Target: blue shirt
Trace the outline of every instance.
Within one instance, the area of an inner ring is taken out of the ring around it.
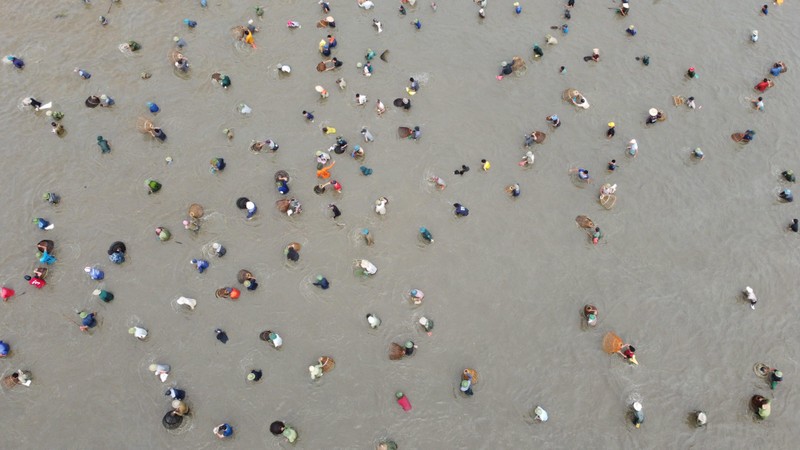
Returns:
[[[776,77],[780,75],[782,69],[779,67],[774,67],[770,69],[770,73],[774,76],[776,76]]]
[[[460,206],[455,209],[455,214],[458,216],[466,216],[469,214],[469,210],[466,207]]]
[[[95,326],[96,322],[94,313],[91,313],[82,319],[82,326],[90,327],[90,328]]]
[[[313,285],[321,287],[323,289],[327,289],[329,288],[329,284],[328,280],[324,277],[323,278],[313,283]]]
[[[45,252],[42,253],[42,255],[39,260],[40,262],[45,263],[49,265],[54,263],[57,259],[56,258],[45,251]]]
[[[281,194],[286,194],[289,192],[289,188],[285,181],[281,180],[279,183],[278,188],[278,192]]]
[[[203,273],[203,271],[209,267],[209,263],[207,261],[203,260],[198,260],[196,263],[198,271],[201,273]]]

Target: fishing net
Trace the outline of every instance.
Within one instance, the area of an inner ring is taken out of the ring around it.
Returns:
[[[577,224],[582,228],[594,228],[595,226],[592,220],[586,216],[584,215],[580,215],[575,218]]]
[[[137,130],[143,133],[149,133],[154,129],[154,125],[153,124],[150,120],[143,117],[139,117],[137,120]]]
[[[612,354],[617,352],[623,347],[623,342],[621,338],[613,332],[608,332],[603,339],[603,348],[606,353]]]

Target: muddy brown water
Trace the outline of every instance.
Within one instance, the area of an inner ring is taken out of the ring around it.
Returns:
[[[549,27],[564,23],[562,2],[526,3],[517,17],[510,2],[490,1],[482,22],[472,2],[440,1],[436,13],[422,0],[403,17],[391,1],[364,12],[352,1],[332,1],[335,30],[317,29],[322,14],[316,2],[267,2],[254,50],[234,41],[229,30],[253,17],[255,3],[211,0],[205,10],[196,2],[125,1],[118,4],[33,0],[0,4],[2,51],[25,59],[23,72],[4,64],[0,73],[0,121],[4,124],[3,231],[0,280],[19,294],[4,305],[0,338],[12,344],[13,356],[0,362],[4,376],[21,367],[33,371],[33,385],[4,391],[0,431],[12,448],[287,448],[288,444],[268,432],[271,421],[281,419],[298,429],[297,448],[369,449],[388,437],[404,449],[499,448],[683,448],[790,447],[796,440],[797,383],[797,235],[785,231],[798,206],[777,202],[781,170],[800,168],[796,143],[798,11],[789,1],[763,17],[753,2],[687,4],[661,0],[633,2],[629,18],[615,17],[612,2],[577,1],[566,36]],[[333,145],[322,125],[367,150],[363,163],[338,154],[333,174],[344,192],[315,195],[314,152]],[[35,243],[44,238],[55,240],[57,260],[42,291],[26,285],[21,276],[35,268]],[[159,423],[170,402],[163,392],[172,385],[185,390],[193,414],[180,430],[168,432]],[[287,219],[271,206],[280,198],[271,179],[280,168],[291,174],[291,194],[303,203],[304,213]],[[612,330],[637,347],[638,368],[602,352],[602,335]],[[754,86],[778,59],[790,66],[765,95],[764,113],[749,108]],[[30,95],[65,113],[66,137],[53,136],[46,116],[18,106]],[[333,54],[346,63],[338,72],[317,73],[318,41],[332,31],[340,42]],[[241,268],[251,270],[261,287],[235,301],[215,299],[216,288],[233,286]],[[523,134],[536,129],[549,133],[530,169],[520,168]],[[186,39],[190,74],[178,77],[167,60],[175,34]],[[782,368],[785,380],[774,392],[752,372],[757,361]],[[195,201],[206,207],[201,230],[195,236],[181,228],[187,207]],[[770,419],[756,422],[746,406],[753,393],[774,399]],[[423,84],[409,112],[392,106],[412,75]],[[574,224],[577,214],[589,215],[605,232],[597,247]],[[169,136],[162,144],[136,131],[137,116],[151,117]],[[456,384],[465,366],[481,374],[473,398],[462,398]],[[73,323],[79,309],[97,310],[102,324],[89,336]],[[313,383],[306,368],[323,354],[336,359],[335,370]],[[410,359],[388,360],[389,343],[410,339],[420,347]],[[390,50],[386,62],[376,59],[369,79],[354,66],[369,50]],[[597,202],[598,188],[606,182],[618,184],[616,207],[607,212]],[[498,82],[499,64],[519,54],[528,68]],[[128,260],[118,267],[107,260],[106,249],[116,239],[127,243]],[[592,108],[578,111],[560,99],[567,87],[582,91]],[[632,401],[641,400],[648,421],[637,431],[625,415]],[[601,311],[596,329],[582,329],[580,311],[589,302]],[[271,138],[281,144],[278,153],[251,154],[250,140]],[[285,348],[276,352],[257,337],[266,328],[282,334]],[[117,100],[111,109],[84,107],[85,97],[104,93]],[[210,430],[226,420],[237,430],[233,442],[219,442]],[[369,279],[354,274],[353,262],[364,257],[380,269]],[[397,139],[396,127],[419,125],[424,133],[418,142]],[[173,372],[163,385],[146,368],[155,362],[171,364]],[[287,264],[282,250],[292,240],[303,244],[299,263]],[[666,111],[669,120],[646,128],[643,121],[652,106]],[[234,204],[245,195],[260,209],[250,222]],[[708,412],[709,426],[695,430],[686,417],[698,408]],[[578,184],[567,173],[572,166],[590,169],[594,183]],[[672,95],[694,96],[703,109],[672,107]],[[728,136],[750,128],[758,131],[754,142],[741,147]],[[97,263],[107,272],[102,283],[89,280],[82,268]],[[761,299],[753,312],[739,294],[749,284]],[[133,324],[147,327],[151,337],[142,343],[126,333]],[[115,293],[115,301],[105,305],[90,294],[98,286]],[[229,74],[233,85],[225,91],[210,81],[213,72]],[[413,287],[425,291],[424,305],[411,306],[405,294]],[[539,404],[550,413],[547,424],[532,423],[531,410]],[[404,413],[393,398],[398,389],[406,393],[414,408]],[[198,299],[195,311],[184,311],[174,302],[180,295]],[[188,262],[205,254],[212,266],[200,275]],[[160,224],[172,230],[173,240],[159,243],[152,230]],[[263,381],[249,386],[244,376],[252,367],[264,370]],[[122,54],[117,47],[130,39],[143,45],[137,54]],[[372,203],[382,195],[390,199],[385,217],[375,214]],[[424,314],[437,324],[429,337],[415,323]],[[163,183],[162,191],[148,196],[143,181],[151,177]],[[41,232],[30,221],[38,216],[52,221],[56,229]],[[211,175],[208,160],[223,156],[229,167]],[[62,203],[52,207],[40,199],[47,190],[61,194]],[[229,249],[224,259],[208,257],[212,241]],[[626,157],[625,144],[634,137],[640,145],[638,158]],[[435,242],[425,246],[417,236],[420,225],[432,231]],[[456,219],[451,210],[456,201],[470,208],[469,217]],[[332,282],[327,292],[309,284],[318,273]],[[435,173],[449,184],[440,192],[426,181]],[[371,311],[384,321],[372,331],[363,317]],[[112,153],[100,154],[95,136],[108,138]],[[523,195],[511,200],[503,190],[516,181]],[[556,112],[563,124],[550,131],[544,117]],[[343,213],[335,224],[326,206],[333,201]],[[533,42],[546,51],[540,62],[530,59]],[[367,248],[358,234],[370,229],[376,244]],[[213,337],[218,326],[231,338],[225,346]],[[376,140],[365,144],[358,133],[366,125]],[[379,97],[389,109],[381,118],[373,110]],[[706,152],[701,163],[689,159],[695,146]],[[355,106],[355,92],[368,95],[368,106]],[[276,64],[290,64],[293,73],[279,77]],[[604,138],[608,121],[616,122],[616,137]],[[94,75],[84,81],[71,71],[77,66]],[[247,118],[236,112],[241,102],[254,109]],[[146,110],[148,100],[162,107],[155,117]],[[604,168],[613,157],[621,166],[614,174]],[[599,47],[600,63],[582,61]],[[543,44],[548,32],[559,39],[557,47]],[[325,86],[331,97],[321,100],[314,86]],[[452,173],[464,163],[473,169],[461,177]],[[698,80],[683,76],[690,65],[697,68]],[[647,68],[634,58],[647,53],[652,59]],[[486,174],[478,169],[484,157],[493,165]],[[314,111],[315,123],[303,120],[303,109]],[[370,25],[374,17],[384,24],[381,35]],[[181,23],[185,17],[199,22],[191,31]],[[375,171],[367,178],[358,171],[362,163]],[[286,20],[300,21],[302,29],[286,29]],[[623,32],[632,23],[639,31],[634,38]],[[756,44],[748,41],[751,29],[761,32]],[[333,82],[341,76],[348,82],[343,92]]]

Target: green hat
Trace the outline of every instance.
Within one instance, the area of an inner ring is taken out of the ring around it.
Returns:
[[[408,340],[410,341],[406,341],[405,344],[404,344],[407,349],[413,348],[414,345],[412,341]]]
[[[460,385],[464,388],[468,388],[470,385],[470,384],[469,380],[462,380]]]
[[[82,319],[83,319],[89,316],[89,313],[85,312],[86,311],[82,311],[79,313],[79,317]]]
[[[135,334],[135,327],[132,327],[128,329],[128,333],[131,334]]]
[[[42,195],[42,199],[45,201],[48,201],[50,197],[51,194],[48,192],[47,192]]]
[[[244,286],[246,287],[250,287],[252,284],[253,283],[249,280],[245,280],[243,283]]]
[[[269,333],[268,337],[270,340],[274,340],[278,338],[278,335],[274,333]]]
[[[321,281],[324,277],[321,275],[317,275],[316,278],[317,281]]]
[[[396,397],[396,398],[400,399],[400,398],[404,397],[404,395],[402,391],[397,391],[395,395]]]
[[[247,378],[248,381],[254,381],[256,377],[254,373],[250,372],[252,373],[248,373]]]

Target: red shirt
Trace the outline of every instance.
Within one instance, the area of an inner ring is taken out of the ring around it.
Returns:
[[[626,348],[623,352],[623,355],[628,359],[629,359],[634,356],[634,352],[631,351],[630,348]]]
[[[34,277],[29,280],[29,284],[39,289],[43,288],[46,284],[46,283],[43,279]]]
[[[758,91],[763,92],[769,87],[769,85],[768,81],[763,81],[759,83],[755,87]]]

